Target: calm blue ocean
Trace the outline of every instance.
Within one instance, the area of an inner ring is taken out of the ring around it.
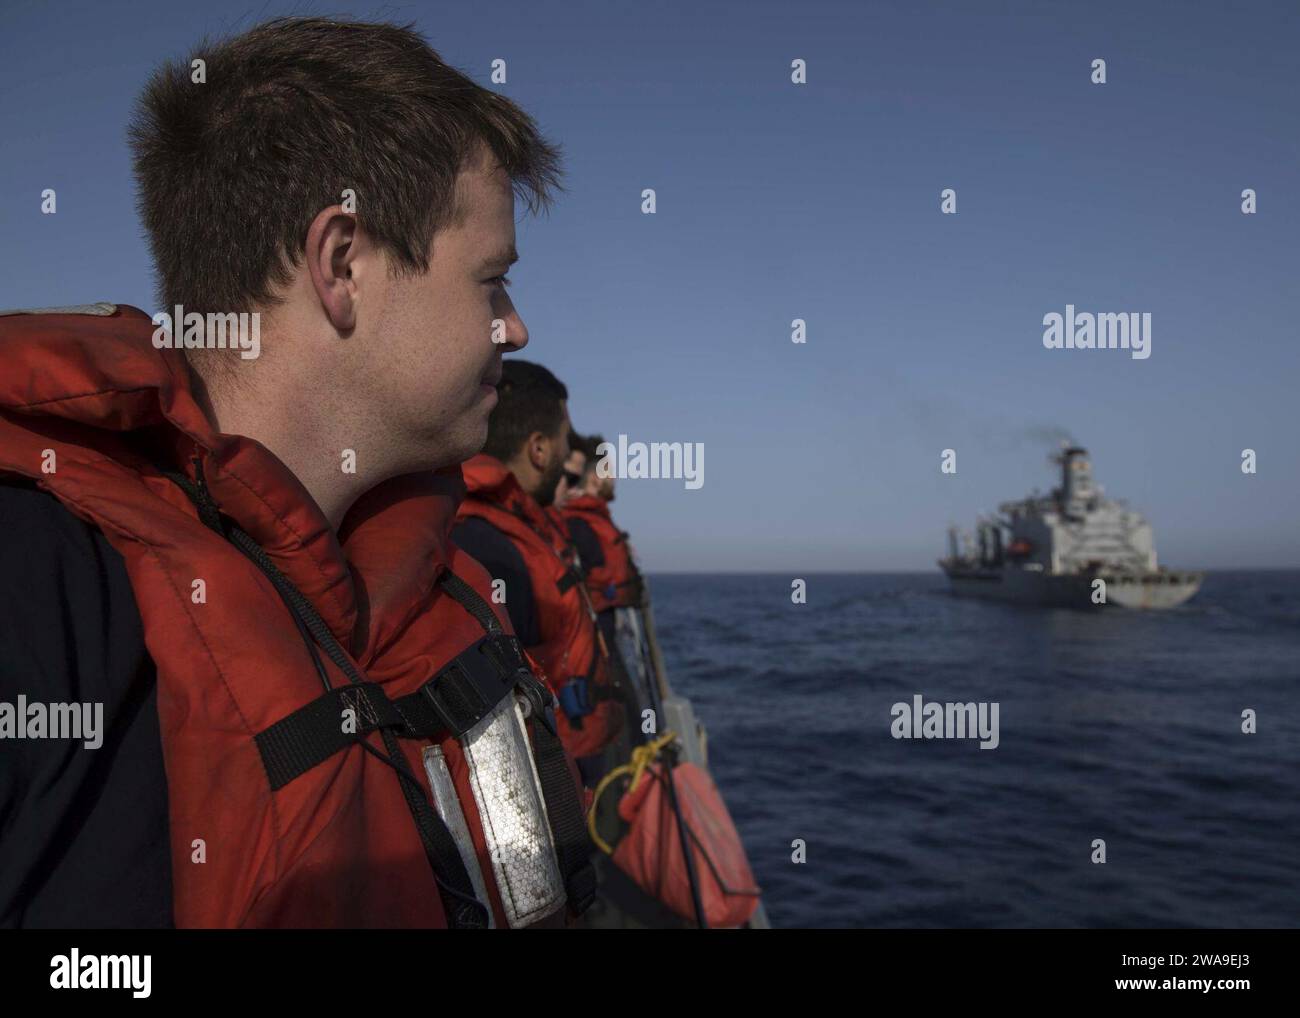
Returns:
[[[1300,927],[1300,572],[1211,573],[1197,597],[1178,610],[1160,613],[1031,609],[951,597],[941,574],[809,575],[807,605],[793,605],[789,575],[658,575],[651,582],[660,639],[673,685],[692,699],[708,730],[711,768],[745,840],[774,926]],[[984,751],[975,740],[896,740],[890,733],[892,705],[920,694],[929,701],[998,701],[1000,746]],[[1242,734],[1242,710],[1257,711],[1257,735]],[[1093,840],[1105,840],[1107,863],[1091,863]],[[791,862],[793,840],[806,842],[806,863]]]

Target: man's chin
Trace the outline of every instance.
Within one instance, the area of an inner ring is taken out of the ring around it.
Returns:
[[[465,415],[450,434],[445,432],[440,436],[443,444],[439,458],[447,460],[446,465],[457,465],[465,462],[482,452],[488,438],[488,416],[485,408],[481,411],[476,407]]]

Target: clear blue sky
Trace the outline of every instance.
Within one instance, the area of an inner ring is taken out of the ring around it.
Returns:
[[[673,481],[624,481],[615,508],[650,570],[928,569],[943,549],[944,527],[1051,482],[1041,431],[1063,427],[1092,450],[1100,483],[1148,514],[1163,562],[1184,567],[1300,566],[1300,412],[1297,337],[1300,247],[1300,3],[970,2],[543,3],[529,2],[394,4],[343,9],[355,17],[416,22],[444,58],[487,86],[492,59],[507,59],[509,81],[498,88],[527,108],[565,152],[568,191],[550,217],[522,224],[513,295],[533,335],[526,356],[550,365],[570,386],[574,426],[642,440],[703,442],[706,485],[694,492]],[[0,308],[111,300],[154,310],[152,269],[137,217],[124,128],[134,99],[153,66],[198,41],[282,13],[339,14],[322,3],[125,2],[43,3],[4,0],[0,64],[0,225],[4,254]],[[1070,303],[1085,311],[1151,311],[1154,355],[1043,349],[1041,317]],[[1258,450],[1259,474],[1244,476],[1238,464],[1243,447]],[[39,193],[57,188],[58,215],[39,215]],[[957,189],[958,215],[940,215],[939,192]],[[940,451],[957,449],[958,474],[940,475]],[[1259,214],[1241,215],[1240,191],[1258,191]],[[790,343],[791,319],[807,319],[808,344]],[[808,85],[790,84],[792,59],[807,60]],[[640,214],[640,191],[657,190],[658,214]],[[1090,62],[1107,60],[1108,84],[1090,84]]]

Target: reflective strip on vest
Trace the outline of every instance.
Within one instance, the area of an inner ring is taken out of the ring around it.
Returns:
[[[520,708],[514,696],[508,696],[461,739],[490,857],[510,928],[533,924],[566,904],[566,898],[539,778]]]
[[[481,902],[491,903],[470,833],[442,748],[434,745],[423,749],[423,762],[433,796],[434,806],[456,843],[477,897]],[[495,928],[495,918],[489,905],[489,928]]]

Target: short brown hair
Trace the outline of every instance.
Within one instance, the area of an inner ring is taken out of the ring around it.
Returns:
[[[456,220],[455,183],[458,173],[485,143],[532,213],[550,205],[552,189],[559,189],[559,149],[542,139],[534,120],[513,103],[446,65],[413,27],[313,18],[277,18],[231,38],[199,44],[185,63],[167,62],[155,72],[141,95],[129,131],[139,192],[138,204],[158,271],[158,299],[168,314],[176,303],[203,314],[239,312],[274,303],[273,291],[289,283],[292,267],[303,254],[308,225],[321,210],[340,203],[346,188],[356,192],[358,222],[391,258],[397,275],[425,273],[435,231]],[[206,83],[191,82],[193,59],[204,60]]]
[[[502,361],[502,377],[497,386],[498,401],[490,412],[488,434],[483,452],[504,462],[510,461],[524,446],[530,435],[536,432],[549,436],[557,436],[564,421],[563,403],[568,399],[568,391],[564,384],[542,365],[516,358],[509,358]]]

